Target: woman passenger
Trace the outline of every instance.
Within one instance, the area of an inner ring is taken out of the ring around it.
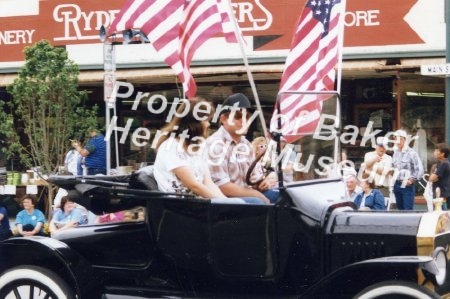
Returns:
[[[168,133],[159,139],[157,146],[157,153],[154,165],[154,175],[160,190],[167,192],[187,193],[194,194],[204,199],[219,198],[227,198],[214,183],[211,178],[209,168],[203,155],[205,148],[205,140],[210,123],[210,118],[215,113],[211,103],[200,97],[196,97],[195,99],[187,104],[184,102],[180,104],[176,114],[168,125],[161,130]],[[186,109],[186,105],[189,105],[187,114],[181,117],[182,113]],[[194,112],[194,107],[198,107],[195,113]],[[183,134],[188,134],[185,139]]]
[[[253,151],[255,154],[255,158],[264,151],[267,147],[267,140],[265,137],[261,136],[260,137],[256,137],[252,142]]]

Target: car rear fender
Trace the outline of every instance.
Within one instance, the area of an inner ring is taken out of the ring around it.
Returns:
[[[326,276],[313,286],[304,294],[300,298],[320,298],[321,294],[327,294],[340,292],[343,297],[348,296],[352,296],[367,287],[379,282],[396,280],[403,281],[408,281],[419,284],[424,284],[425,281],[419,282],[418,273],[419,268],[429,272],[433,275],[437,275],[437,270],[434,259],[429,256],[390,256],[362,261],[347,265],[333,272]]]
[[[92,280],[93,272],[91,267],[83,257],[69,247],[64,243],[52,238],[42,237],[27,237],[25,238],[19,237],[9,239],[0,243],[0,272],[3,273],[4,271],[13,267],[28,265],[33,265],[42,267],[51,270],[67,282],[67,284],[73,287],[75,293],[79,295],[83,299],[83,295],[93,291],[90,287]]]

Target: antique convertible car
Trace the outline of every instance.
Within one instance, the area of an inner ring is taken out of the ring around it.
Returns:
[[[56,239],[43,237],[13,238],[0,243],[0,298],[153,298],[157,297],[234,298],[262,297],[295,298],[436,298],[450,291],[448,272],[448,255],[450,240],[450,218],[448,212],[371,212],[355,211],[353,203],[342,201],[339,196],[344,190],[344,183],[338,179],[319,179],[292,184],[282,190],[280,201],[274,205],[255,205],[218,203],[181,195],[138,189],[139,180],[135,178],[99,177],[53,177],[50,181],[67,189],[72,196],[98,214],[145,206],[145,220],[107,224],[82,226],[59,234]],[[143,182],[148,186],[151,178],[147,177]],[[382,297],[387,294],[396,294],[391,297]]]
[[[181,194],[159,192],[149,166],[129,176],[108,176],[82,177],[52,176],[49,181],[67,190],[72,198],[96,214],[141,208],[145,217],[116,223],[87,225],[64,231],[53,238],[40,237],[12,238],[0,243],[0,298],[108,299],[155,298],[330,298],[437,298],[450,294],[449,258],[450,232],[450,212],[357,211],[353,203],[343,199],[345,186],[341,178],[325,178],[305,173],[304,179],[288,184],[281,188],[279,201],[272,205],[256,205],[212,201]],[[326,155],[334,153],[333,142],[319,142],[306,135],[302,140],[302,152]]]

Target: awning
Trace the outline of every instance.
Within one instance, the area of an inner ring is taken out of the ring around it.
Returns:
[[[171,68],[143,68],[141,69],[120,69],[115,71],[116,80],[132,82],[133,83],[152,83],[156,84],[163,83],[176,83],[176,76]],[[236,76],[241,76],[246,74],[246,70],[244,66],[206,66],[204,67],[193,67],[191,70],[197,82],[212,82],[216,81],[220,82],[236,80]],[[264,64],[262,65],[254,65],[250,67],[252,73],[255,77],[255,80],[265,80],[272,79],[279,80],[283,68],[283,64]],[[98,84],[103,83],[103,78],[104,72],[99,70],[94,71],[84,71],[80,73],[79,80],[83,85]]]
[[[0,74],[0,87],[3,87],[12,84],[15,78],[19,77],[18,76],[17,74]]]
[[[397,71],[412,70],[416,69],[419,71],[421,65],[430,64],[445,64],[445,58],[406,58],[404,59],[386,59],[352,60],[343,62],[342,75],[344,79],[349,78],[371,78],[391,76]],[[119,69],[115,71],[116,80],[148,84],[173,83],[178,83],[172,69],[168,68],[151,68]],[[247,80],[245,65],[219,65],[217,66],[210,66],[192,67],[191,70],[197,82],[219,82]],[[272,64],[255,64],[250,66],[251,71],[253,76],[256,81],[263,80],[280,80],[281,75],[284,65],[280,63]],[[79,77],[79,81],[81,85],[99,85],[103,84],[104,70],[81,70]],[[17,74],[0,74],[0,87],[10,85],[17,76]]]

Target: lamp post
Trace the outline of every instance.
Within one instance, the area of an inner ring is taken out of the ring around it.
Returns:
[[[109,42],[106,34],[106,30],[104,26],[101,26],[100,31],[100,39],[103,43],[103,52],[104,76],[104,93],[105,109],[106,129],[108,129],[110,125],[110,109],[113,108],[115,103],[114,88],[116,80],[115,73],[116,68],[115,49],[115,34],[113,37],[113,41]],[[109,137],[106,141],[106,172],[108,176],[111,170],[111,140]]]
[[[99,32],[100,39],[103,44],[104,82],[105,120],[106,131],[108,130],[110,125],[111,120],[110,109],[114,109],[115,114],[115,105],[117,90],[115,90],[116,78],[115,72],[116,70],[116,62],[115,45],[122,44],[148,43],[150,42],[148,38],[141,30],[129,29],[122,31],[122,43],[116,42],[116,33],[107,36],[105,27],[102,25]],[[111,140],[109,137],[106,141],[106,171],[109,176],[111,169]],[[115,137],[116,145],[115,143],[116,155],[116,167],[119,166],[118,148],[117,139],[117,131],[115,131]],[[139,36],[139,41],[133,39]]]
[[[115,51],[114,44],[113,43],[109,44],[104,44],[103,48],[104,52],[104,93],[105,107],[106,129],[108,129],[110,124],[110,109],[114,108],[115,102],[115,98],[112,97],[116,80],[115,73],[116,66],[115,61]],[[110,174],[111,166],[111,140],[109,137],[106,142],[107,146],[106,159],[106,164],[107,174]]]

